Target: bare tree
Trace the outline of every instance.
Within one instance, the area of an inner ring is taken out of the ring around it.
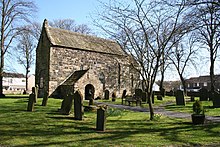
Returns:
[[[106,13],[100,13],[101,20],[105,21],[105,26],[99,23],[98,26],[104,30],[108,33],[113,37],[118,40],[122,47],[126,52],[132,56],[139,65],[138,67],[134,66],[137,72],[139,72],[144,83],[144,86],[148,95],[150,114],[151,121],[154,117],[154,112],[151,100],[152,94],[153,85],[155,81],[158,72],[161,65],[161,59],[164,53],[169,53],[169,51],[178,41],[186,33],[185,28],[186,24],[182,23],[181,15],[184,9],[184,3],[177,8],[171,10],[172,7],[165,7],[159,3],[155,2],[147,3],[147,0],[131,0],[131,3],[126,5],[126,3],[122,3],[112,0],[107,4],[103,4]],[[173,39],[173,37],[179,38],[175,42],[171,42]]]
[[[185,93],[186,93],[186,85],[184,75],[186,71],[186,68],[190,66],[190,65],[194,65],[195,68],[195,62],[197,58],[196,56],[195,56],[198,49],[198,48],[195,47],[196,45],[197,40],[196,40],[194,35],[189,35],[191,36],[187,36],[183,39],[178,42],[180,43],[176,43],[172,50],[171,55],[170,53],[169,58],[171,62],[174,66],[177,71],[179,76]]]
[[[26,21],[27,22],[32,13],[36,10],[35,4],[32,1],[28,0],[2,0],[0,3],[1,12],[0,10],[1,16],[1,22],[0,31],[1,29],[0,44],[1,51],[0,58],[1,58],[0,63],[0,96],[4,96],[3,91],[3,81],[2,83],[3,78],[4,64],[5,54],[10,51],[9,50],[13,41],[19,33],[20,33],[21,29],[18,29],[22,23]]]
[[[17,38],[18,44],[16,48],[15,47],[15,51],[17,54],[16,56],[18,60],[18,63],[22,65],[25,69],[26,86],[26,90],[28,90],[28,75],[30,71],[31,65],[33,65],[34,61],[35,46],[36,40],[32,33],[30,29],[32,27],[28,26],[25,26],[23,30],[19,35]]]
[[[209,51],[210,67],[210,74],[211,86],[211,90],[213,93],[215,89],[214,76],[215,63],[217,56],[218,52],[220,43],[220,5],[218,0],[199,0],[197,1],[190,1],[189,0],[188,5],[191,9],[191,11],[189,11],[188,18],[189,19],[195,24],[196,29],[197,37],[200,43]]]
[[[49,25],[53,27],[59,28],[71,31],[85,34],[91,34],[91,29],[85,24],[79,24],[79,25],[75,23],[76,22],[72,19],[58,19],[56,20],[51,21],[53,22],[49,22]]]

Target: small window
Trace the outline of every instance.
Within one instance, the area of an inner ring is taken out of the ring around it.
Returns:
[[[25,80],[22,80],[22,82],[25,82]]]
[[[204,86],[207,86],[207,82],[204,82]]]

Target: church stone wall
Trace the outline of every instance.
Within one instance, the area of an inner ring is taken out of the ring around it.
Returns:
[[[107,89],[111,92],[115,91],[119,94],[122,94],[123,89],[131,90],[131,77],[132,71],[129,65],[129,59],[124,56],[119,56],[113,55],[87,51],[71,49],[55,47],[51,47],[50,54],[50,65],[49,70],[50,68],[49,79],[49,93],[53,92],[70,74],[77,70],[84,70],[89,68],[88,72],[75,84],[75,89],[79,89],[83,95],[85,89],[84,89],[87,84],[92,84],[95,88],[95,97],[102,96],[103,89]],[[105,80],[102,80],[103,75]]]

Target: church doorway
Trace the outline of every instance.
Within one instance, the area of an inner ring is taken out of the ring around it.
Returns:
[[[88,84],[87,86],[86,84],[85,91],[85,100],[95,99],[94,98],[95,89],[94,86],[92,84]]]

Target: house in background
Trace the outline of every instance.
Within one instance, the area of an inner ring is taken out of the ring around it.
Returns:
[[[187,89],[203,88],[203,87],[209,90],[210,90],[211,86],[210,76],[208,75],[204,75],[206,76],[193,77],[186,80],[186,85]],[[220,88],[220,75],[215,75],[214,77],[214,81],[216,90],[219,90]]]
[[[6,94],[22,94],[24,92],[26,85],[26,80],[25,75],[18,73],[3,73],[3,93]],[[36,76],[33,75],[29,76],[28,80],[29,82],[28,87],[28,91],[31,91],[31,87],[33,87],[35,82],[34,79],[35,81],[35,77]]]

